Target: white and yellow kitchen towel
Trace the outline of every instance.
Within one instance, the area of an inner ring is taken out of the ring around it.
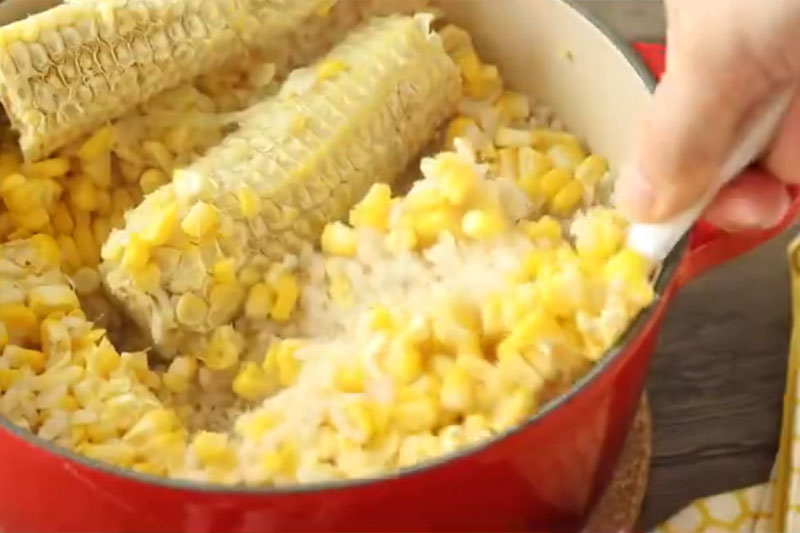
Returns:
[[[800,369],[800,236],[789,245],[788,253],[792,283],[792,309],[793,321],[784,404],[781,438],[778,455],[769,480],[763,484],[695,501],[665,523],[656,528],[655,533],[787,533],[800,532],[800,407],[800,392],[798,388],[798,373]]]

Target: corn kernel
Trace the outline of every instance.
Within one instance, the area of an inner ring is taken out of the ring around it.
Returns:
[[[579,204],[583,198],[584,190],[582,183],[575,179],[572,179],[562,187],[552,199],[550,205],[552,212],[556,214],[565,216],[570,214]]]
[[[509,429],[523,420],[532,410],[534,406],[534,398],[532,392],[524,389],[519,389],[514,391],[511,395],[501,399],[495,408],[492,418],[492,426],[495,431],[503,431]]]
[[[351,257],[356,254],[358,241],[357,236],[354,230],[348,226],[340,222],[334,222],[326,225],[322,233],[320,242],[323,252],[330,255],[336,255],[340,256]]]
[[[447,154],[443,154],[435,159],[435,166],[432,172],[440,187],[442,193],[447,200],[456,206],[460,206],[465,204],[476,189],[477,183],[477,174],[470,164],[464,161],[460,157],[453,155],[448,158]]]
[[[36,231],[42,229],[50,223],[49,215],[43,207],[35,207],[35,208],[19,213],[11,213],[12,219],[19,228],[30,231]]]
[[[530,103],[527,97],[523,94],[505,91],[496,99],[495,106],[506,121],[514,121],[526,119],[530,113]]]
[[[569,142],[571,143],[559,144],[551,147],[547,152],[548,156],[551,160],[556,168],[562,168],[567,170],[573,172],[580,163],[585,159],[586,155],[578,142]]]
[[[549,216],[542,216],[539,220],[533,221],[521,221],[519,224],[521,230],[532,240],[546,240],[554,243],[562,240],[562,228],[558,221]]]
[[[249,413],[243,416],[237,418],[234,428],[236,433],[240,436],[250,441],[259,441],[270,430],[277,425],[279,420],[277,416],[272,413],[263,410]]]
[[[336,374],[335,383],[337,388],[341,391],[347,393],[359,393],[364,392],[366,377],[363,366],[356,362],[343,365],[339,368]]]
[[[81,267],[81,257],[74,239],[68,235],[58,235],[57,240],[60,251],[62,265],[67,273],[73,272]]]
[[[299,285],[296,276],[289,273],[281,273],[275,281],[273,288],[275,295],[275,299],[270,313],[273,320],[280,322],[284,322],[288,320],[295,308],[299,295]]]
[[[161,277],[162,277],[160,268],[155,263],[149,263],[141,270],[133,273],[134,280],[139,289],[147,293],[153,294],[161,288]]]
[[[240,208],[244,217],[248,218],[252,218],[260,212],[260,198],[254,190],[245,184],[238,192],[238,197]]]
[[[108,125],[96,130],[81,146],[78,150],[78,156],[84,160],[92,160],[111,150],[115,139],[115,132],[113,126]]]
[[[89,225],[84,223],[78,223],[75,228],[73,235],[83,265],[94,268],[99,264],[100,258],[100,247],[95,240],[94,235]]]
[[[57,242],[50,235],[38,234],[30,237],[30,242],[35,248],[39,258],[45,267],[54,269],[60,267],[60,253]]]
[[[449,410],[459,412],[466,412],[470,410],[474,403],[474,396],[472,391],[473,385],[469,375],[464,369],[453,365],[443,378],[440,394],[440,400],[442,407]]]
[[[351,402],[346,406],[345,411],[348,418],[358,432],[360,442],[366,442],[372,437],[375,432],[375,425],[372,419],[370,407],[362,400],[356,400]]]
[[[478,127],[477,123],[472,118],[464,116],[459,116],[452,120],[448,125],[446,131],[446,145],[449,147],[453,147],[455,138],[463,138],[470,127]]]
[[[28,294],[28,304],[33,312],[39,317],[45,317],[53,313],[60,312],[67,313],[80,306],[78,298],[68,285],[43,285],[31,288]]]
[[[122,267],[130,273],[135,273],[144,270],[150,259],[150,251],[148,246],[138,234],[132,234],[127,245],[124,249],[121,262]]]
[[[201,463],[208,467],[214,467],[224,469],[232,469],[237,463],[236,455],[229,441],[229,436],[223,433],[218,433],[207,431],[200,431],[194,437],[190,445],[190,450]]]
[[[226,258],[220,260],[215,263],[212,269],[212,275],[216,283],[221,284],[235,283],[237,280],[235,258]]]
[[[267,352],[262,363],[262,367],[268,375],[277,374],[280,383],[284,386],[289,386],[294,383],[300,371],[300,362],[295,356],[295,352],[305,344],[301,339],[284,339],[272,343]]]
[[[86,211],[90,212],[96,210],[98,206],[97,197],[97,192],[93,183],[87,176],[79,176],[72,179],[68,184],[69,199],[74,207],[81,211]]]
[[[37,333],[38,327],[38,323],[36,313],[31,309],[23,304],[13,303],[15,304],[8,304],[0,305],[0,320],[4,325],[13,342],[17,342],[26,339],[30,339]]]
[[[406,398],[398,398],[398,403],[393,407],[392,418],[395,425],[404,432],[415,433],[431,430],[435,426],[439,413],[439,406],[437,400],[428,395],[422,394],[413,394]]]
[[[198,359],[205,363],[211,370],[224,370],[230,368],[236,364],[244,347],[244,339],[231,325],[225,325],[216,328],[213,332],[205,353],[198,355]]]
[[[415,249],[418,243],[418,240],[416,234],[412,228],[400,227],[398,228],[394,228],[386,235],[386,248],[396,254],[411,251]]]
[[[9,341],[9,334],[4,322],[0,322],[0,350],[5,348]]]
[[[208,305],[202,298],[191,292],[187,292],[180,296],[176,305],[176,316],[179,322],[189,327],[198,327],[205,323],[208,313]]]
[[[526,129],[513,128],[502,126],[496,130],[494,142],[499,147],[505,148],[514,147],[518,148],[531,146],[533,142],[533,133]]]
[[[195,240],[200,240],[215,231],[219,223],[219,217],[217,209],[212,205],[202,202],[197,202],[191,208],[189,212],[183,219],[181,223],[181,227],[188,236]]]
[[[425,246],[433,244],[442,232],[449,232],[455,235],[459,235],[462,228],[459,218],[459,214],[455,209],[448,207],[441,207],[418,213],[414,218],[413,222],[417,237],[420,243]]]
[[[163,143],[156,141],[146,141],[142,143],[142,147],[145,153],[163,170],[167,172],[171,172],[174,164],[174,155]]]
[[[46,357],[44,353],[38,350],[22,348],[18,346],[10,345],[5,348],[2,355],[9,363],[12,368],[21,368],[25,366],[29,366],[36,373],[42,372],[45,368]]]
[[[86,370],[90,373],[107,379],[111,373],[119,367],[120,363],[120,355],[106,338],[100,345],[91,350],[86,359]]]
[[[461,70],[462,75],[465,80],[469,82],[479,82],[483,75],[481,62],[477,55],[473,52],[457,57],[457,63]]]
[[[26,174],[32,177],[41,178],[58,178],[64,176],[70,169],[71,165],[69,159],[62,157],[58,157],[40,161],[26,166]]]
[[[262,368],[254,362],[245,362],[241,367],[232,384],[232,388],[235,394],[247,400],[255,401],[267,395],[272,388],[272,383]]]
[[[84,161],[82,167],[83,172],[99,190],[106,190],[110,188],[112,184],[111,153],[107,152],[93,159]]]
[[[252,320],[263,320],[268,317],[274,303],[274,294],[271,288],[266,283],[255,283],[249,290],[245,306],[245,315]]]
[[[586,187],[593,187],[601,180],[608,170],[608,164],[605,158],[601,156],[593,154],[584,159],[575,169],[575,178]]]
[[[166,172],[158,168],[151,168],[143,172],[139,180],[139,183],[143,193],[148,194],[154,191],[163,185],[169,182],[169,177]]]
[[[481,240],[487,240],[497,236],[505,230],[507,224],[503,216],[496,211],[472,210],[465,214],[462,220],[461,228],[464,234],[474,239]]]
[[[354,227],[370,227],[384,231],[387,227],[392,201],[390,188],[387,184],[381,183],[377,183],[372,185],[367,193],[360,202],[351,209],[349,216],[349,223]]]
[[[208,298],[209,302],[209,321],[213,324],[221,324],[231,321],[238,313],[245,297],[245,292],[243,287],[237,282],[230,283],[214,284],[209,292]]]
[[[317,68],[317,75],[319,80],[325,80],[333,78],[348,68],[348,65],[344,61],[336,59],[333,59],[322,62]]]
[[[106,189],[97,189],[97,208],[96,212],[100,215],[106,217],[110,216],[112,212],[111,195],[110,190]]]
[[[543,175],[539,183],[539,190],[546,198],[550,199],[554,198],[564,185],[565,185],[571,180],[571,176],[569,172],[563,168],[554,168]]]

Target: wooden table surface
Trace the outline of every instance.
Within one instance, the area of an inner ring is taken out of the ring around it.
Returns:
[[[654,452],[649,487],[640,522],[640,531],[651,528],[696,498],[766,481],[777,449],[790,327],[789,281],[785,250],[788,242],[799,231],[796,227],[761,248],[696,280],[681,292],[668,313],[655,356],[648,386],[654,421]],[[663,41],[665,22],[660,0],[583,0],[584,4],[629,40]]]

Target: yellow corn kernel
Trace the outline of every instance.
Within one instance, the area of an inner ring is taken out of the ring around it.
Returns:
[[[149,263],[141,270],[133,273],[133,277],[137,286],[144,292],[154,294],[161,286],[161,271],[157,264]]]
[[[375,424],[372,418],[371,410],[364,400],[357,399],[349,403],[345,408],[345,412],[348,418],[360,435],[359,442],[367,442],[375,433]]]
[[[177,226],[177,207],[175,204],[161,205],[149,214],[145,226],[138,233],[143,242],[152,247],[162,246],[170,241]]]
[[[525,120],[530,114],[530,103],[528,98],[522,94],[509,91],[504,91],[497,99],[494,104],[496,108],[500,113],[501,117],[507,121]]]
[[[261,465],[269,477],[284,476],[291,476],[297,465],[297,452],[294,446],[287,442],[282,442],[277,449],[267,451],[261,459]]]
[[[120,366],[120,355],[106,338],[100,345],[91,350],[86,359],[86,370],[90,373],[106,378],[115,370]]]
[[[60,265],[60,252],[57,243],[54,238],[48,235],[40,234],[30,237],[30,242],[35,248],[38,256],[48,268],[58,268]]]
[[[111,223],[109,219],[105,217],[97,217],[92,220],[92,231],[96,245],[101,246],[106,241],[111,231]]]
[[[461,227],[464,234],[476,240],[487,240],[497,236],[503,232],[507,226],[506,220],[501,214],[494,210],[489,211],[481,210],[470,210],[463,217]]]
[[[81,267],[81,257],[74,239],[69,235],[58,235],[57,240],[59,247],[62,265],[67,273],[73,272]]]
[[[533,142],[533,136],[532,132],[526,129],[517,128],[513,128],[505,126],[500,126],[495,133],[494,144],[501,148],[500,154],[502,161],[503,149],[529,147]],[[516,152],[511,152],[512,156],[517,156]],[[513,164],[516,166],[516,160]],[[502,175],[509,175],[500,173]]]
[[[332,59],[323,62],[317,66],[317,75],[319,80],[324,80],[331,79],[347,69],[348,65],[343,60]]]
[[[0,180],[13,173],[17,172],[22,162],[22,158],[15,146],[3,146],[0,152]]]
[[[615,253],[623,243],[625,236],[624,228],[612,218],[608,217],[595,216],[590,218],[591,227],[586,231],[582,231],[577,233],[575,241],[575,247],[578,254],[582,257],[599,261],[605,261]]]
[[[299,284],[296,276],[286,272],[279,274],[272,288],[275,294],[275,299],[270,313],[273,320],[280,322],[284,322],[288,320],[295,308],[299,295]]]
[[[0,320],[4,325],[7,332],[11,338],[17,341],[34,337],[38,330],[38,324],[37,317],[33,310],[23,304],[14,303],[8,304],[0,305]]]
[[[236,395],[247,400],[255,401],[267,395],[272,388],[272,383],[267,375],[261,367],[253,362],[245,362],[241,367],[232,384],[232,389]]]
[[[477,185],[477,174],[470,164],[464,161],[458,156],[454,154],[442,154],[434,159],[434,167],[431,171],[432,176],[437,180],[442,194],[448,201],[457,206],[464,205],[473,193]]]
[[[579,142],[570,142],[553,146],[547,151],[548,156],[556,168],[563,168],[572,172],[576,169],[576,167],[587,157]]]
[[[533,394],[530,390],[518,389],[509,395],[500,399],[495,408],[492,418],[492,426],[495,431],[503,431],[509,429],[522,421],[526,416],[532,412],[535,402]]]
[[[113,126],[108,125],[98,129],[82,144],[78,150],[78,157],[84,160],[92,160],[97,158],[111,150],[115,139],[115,132]]]
[[[101,190],[107,190],[112,186],[112,181],[111,154],[108,152],[94,159],[83,161],[82,170],[83,172],[97,188],[98,192]]]
[[[552,164],[548,157],[541,152],[530,147],[520,147],[517,153],[517,163],[519,178],[518,184],[527,192],[526,184],[533,184],[537,183],[538,179],[548,171],[552,169]],[[529,192],[529,196],[534,196],[536,191]]]
[[[452,120],[448,125],[446,131],[446,146],[450,147],[454,147],[454,140],[457,138],[463,138],[470,127],[478,127],[477,123],[472,118],[464,116],[459,116]]]
[[[592,154],[585,158],[575,169],[575,178],[586,187],[594,187],[601,180],[608,170],[608,163],[606,159],[601,156]]]
[[[9,334],[4,322],[0,322],[0,350],[4,349],[7,345],[9,341]]]
[[[209,321],[213,324],[220,324],[233,320],[239,311],[242,304],[245,298],[245,293],[244,289],[237,281],[230,283],[214,284],[209,292],[208,298],[209,304]]]
[[[31,310],[39,317],[43,318],[53,313],[60,312],[67,313],[80,306],[78,298],[68,285],[64,284],[60,285],[43,285],[31,288],[28,294],[28,304]]]
[[[19,228],[32,232],[42,229],[50,223],[49,215],[44,207],[36,207],[21,213],[11,213],[12,219]]]
[[[366,380],[366,375],[363,366],[357,362],[351,362],[341,366],[336,373],[335,382],[337,388],[341,391],[347,393],[360,393],[364,391]]]
[[[386,248],[397,254],[414,250],[418,244],[418,240],[416,234],[413,229],[405,227],[397,227],[399,228],[394,228],[386,235]]]
[[[236,454],[230,442],[227,434],[207,431],[200,431],[194,437],[190,445],[190,449],[193,454],[204,466],[223,469],[230,469],[234,468],[237,462]]]
[[[569,215],[580,203],[583,198],[584,190],[583,184],[576,179],[572,179],[561,188],[552,199],[550,204],[550,208],[553,213],[564,216]]]
[[[261,200],[257,193],[250,187],[245,185],[238,191],[238,197],[240,208],[244,217],[249,218],[255,217],[260,211]]]
[[[132,233],[127,244],[124,248],[121,263],[124,269],[131,273],[141,272],[147,265],[150,259],[150,249],[140,236]]]
[[[559,222],[552,217],[546,215],[535,221],[520,221],[519,226],[531,240],[546,240],[554,243],[562,240],[562,228]]]
[[[539,191],[548,199],[553,199],[556,195],[571,179],[570,172],[563,168],[556,167],[549,171],[542,176],[539,185]]]
[[[81,407],[80,404],[74,396],[70,394],[67,394],[60,399],[58,403],[59,408],[70,412],[78,410]]]
[[[300,362],[295,356],[295,352],[305,344],[301,339],[284,339],[272,343],[267,352],[262,363],[262,367],[268,375],[277,374],[280,383],[284,386],[289,386],[294,383],[300,371]]]
[[[181,223],[181,227],[188,236],[195,240],[201,240],[208,235],[215,231],[219,224],[219,217],[217,209],[213,205],[203,202],[197,202],[191,208]]]
[[[107,189],[97,189],[97,208],[96,212],[100,215],[106,217],[111,214],[111,192]]]
[[[62,235],[71,235],[74,229],[74,222],[67,206],[60,202],[56,207],[51,216],[51,222],[56,232]]]
[[[26,166],[26,174],[32,177],[41,178],[56,178],[64,176],[70,169],[71,165],[69,159],[62,157],[58,157],[40,161]]]
[[[187,292],[180,296],[176,305],[176,317],[179,322],[189,327],[198,327],[205,323],[208,314],[208,305],[201,297],[191,292]]]
[[[134,201],[129,192],[123,188],[119,188],[112,191],[111,196],[111,212],[120,216],[129,210],[134,205]]]
[[[199,354],[198,358],[212,370],[224,370],[230,368],[236,364],[244,347],[244,338],[231,325],[224,325],[216,328],[213,332],[205,353]]]
[[[440,404],[446,409],[457,412],[468,412],[472,407],[474,403],[473,384],[469,375],[463,368],[453,365],[446,373],[443,379],[440,394]]]
[[[28,349],[12,345],[6,347],[3,352],[3,356],[9,363],[12,368],[21,368],[28,365],[33,371],[39,373],[45,369],[46,355],[42,352],[38,350]]]
[[[73,235],[83,265],[93,268],[99,264],[100,258],[100,247],[95,240],[92,230],[88,224],[82,223],[78,223],[75,228]]]
[[[326,225],[322,233],[320,242],[322,251],[329,255],[335,255],[347,257],[351,257],[355,255],[357,251],[358,238],[356,232],[350,227],[338,221]]]
[[[366,317],[366,324],[369,329],[373,331],[391,331],[395,326],[395,319],[391,310],[384,306],[376,306],[368,311]]]
[[[163,170],[167,172],[171,172],[174,164],[174,155],[163,143],[156,141],[146,141],[142,143],[142,147],[145,153]]]
[[[392,203],[391,190],[389,186],[383,183],[377,183],[372,185],[362,200],[351,209],[349,216],[349,222],[354,228],[361,227],[369,227],[381,230],[386,230]]]
[[[178,356],[172,360],[167,370],[161,377],[165,387],[174,393],[179,394],[184,393],[188,390],[189,386],[197,371],[197,362],[192,356]]]
[[[270,430],[276,426],[279,420],[275,414],[261,410],[246,414],[237,418],[235,424],[234,429],[237,434],[243,438],[250,441],[259,441]]]
[[[259,268],[255,266],[251,265],[243,266],[238,274],[239,278],[239,282],[243,285],[247,287],[251,287],[257,283],[262,279],[262,274]]]
[[[459,217],[459,213],[454,209],[449,207],[436,208],[416,214],[413,219],[413,223],[419,242],[424,246],[428,246],[436,242],[440,234],[447,231],[455,235],[459,234],[462,226]]]
[[[392,417],[393,423],[401,430],[410,433],[416,433],[431,430],[435,425],[439,415],[439,408],[438,401],[430,395],[424,394],[412,393],[399,398],[397,403],[393,406]]]
[[[478,82],[482,77],[482,65],[480,60],[475,52],[469,52],[471,53],[464,54],[457,58],[457,63],[460,68],[462,76],[467,82]]]
[[[265,320],[269,315],[274,303],[275,296],[270,286],[264,283],[255,283],[249,290],[245,305],[245,315],[252,320]]]
[[[397,459],[399,467],[408,467],[413,466],[437,456],[441,453],[438,448],[440,441],[430,433],[426,432],[424,433],[409,435],[400,442]]]
[[[68,188],[69,198],[73,206],[80,211],[90,212],[96,210],[98,206],[97,193],[95,186],[89,178],[85,176],[78,176],[69,181],[67,188]]]
[[[169,177],[166,172],[158,168],[151,168],[143,172],[139,180],[139,184],[144,194],[148,194],[154,191],[169,181]]]
[[[394,342],[386,355],[384,363],[386,370],[395,381],[401,384],[406,384],[411,382],[420,376],[423,370],[423,358],[422,354],[416,346],[401,337]]]
[[[212,275],[216,283],[223,284],[235,283],[237,280],[235,258],[226,258],[220,260],[215,263],[212,269]]]

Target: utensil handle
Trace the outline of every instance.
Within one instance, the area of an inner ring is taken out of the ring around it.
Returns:
[[[630,226],[628,237],[628,246],[640,252],[654,262],[661,262],[669,253],[680,239],[691,227],[723,186],[737,176],[751,163],[760,157],[773,137],[795,94],[795,86],[781,92],[764,105],[755,119],[749,124],[740,140],[725,162],[718,177],[712,183],[697,203],[668,221],[657,223],[636,223]]]

